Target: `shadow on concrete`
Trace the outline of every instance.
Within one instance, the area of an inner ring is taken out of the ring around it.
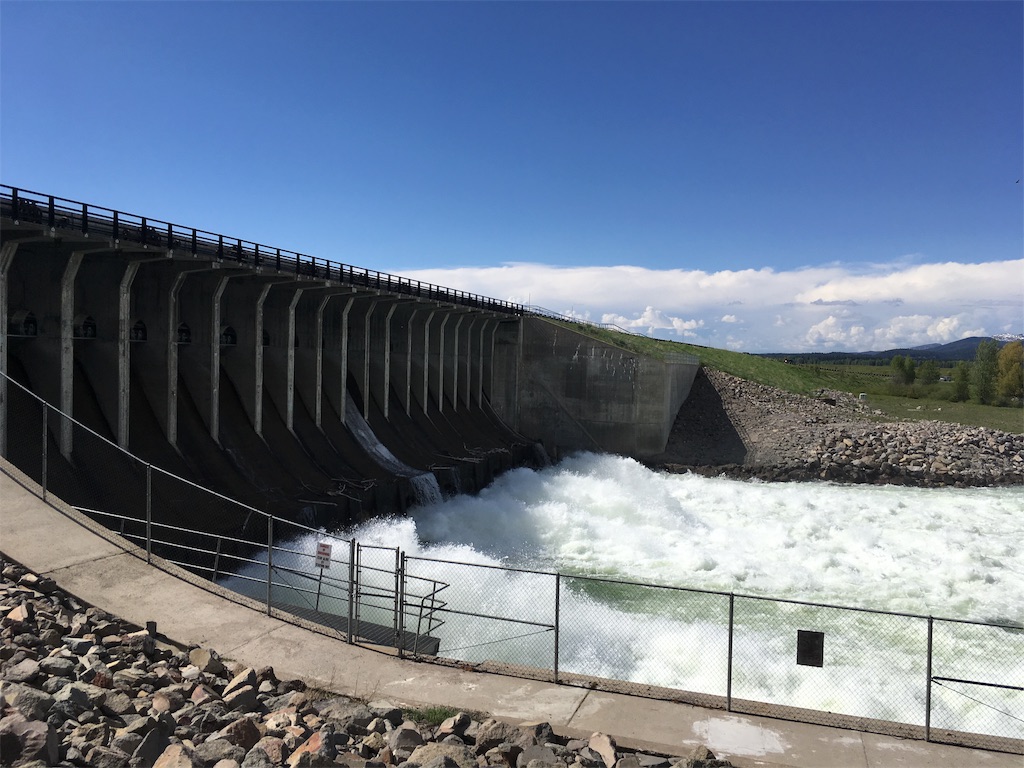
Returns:
[[[671,431],[664,453],[648,461],[654,463],[699,466],[713,466],[729,464],[743,464],[748,455],[748,449],[725,409],[722,398],[702,368],[695,377],[689,396],[681,407]]]

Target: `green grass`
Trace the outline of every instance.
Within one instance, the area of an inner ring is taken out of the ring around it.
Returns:
[[[917,398],[891,394],[887,367],[862,365],[796,365],[745,353],[699,346],[629,334],[602,327],[554,320],[550,320],[606,343],[637,353],[660,359],[673,354],[691,354],[700,358],[702,365],[744,379],[802,395],[812,395],[821,389],[831,389],[855,394],[867,393],[869,404],[888,418],[937,420],[991,428],[1020,434],[1024,432],[1024,407],[1000,407],[975,403],[955,403],[948,400],[953,384],[944,382],[916,389]],[[950,375],[950,371],[944,369],[941,375]]]
[[[458,714],[460,710],[445,706],[434,706],[421,709],[407,709],[403,712],[405,717],[415,722],[428,724],[432,726],[438,726],[446,720]]]
[[[1020,434],[1024,433],[1024,410],[1019,407],[1000,407],[969,402],[952,402],[948,400],[924,397],[920,398],[913,398],[882,394],[869,394],[868,399],[870,407],[880,410],[889,417],[903,419],[921,419],[943,421],[990,428]]]

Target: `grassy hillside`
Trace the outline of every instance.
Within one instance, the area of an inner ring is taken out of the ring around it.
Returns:
[[[797,365],[755,355],[633,335],[598,326],[551,320],[609,344],[634,352],[661,359],[670,354],[691,354],[700,358],[702,365],[745,379],[799,394],[812,395],[822,388],[848,392],[854,394],[866,393],[871,407],[883,413],[885,419],[928,419],[980,426],[1016,433],[1024,433],[1024,408],[999,407],[969,403],[954,403],[947,400],[952,385],[941,383],[928,388],[918,388],[915,397],[891,394],[886,369],[868,365]]]

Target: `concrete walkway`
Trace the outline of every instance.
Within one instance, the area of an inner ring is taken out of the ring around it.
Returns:
[[[258,605],[163,562],[147,565],[144,552],[50,496],[46,504],[35,495],[39,486],[0,459],[0,552],[30,569],[50,577],[69,593],[138,625],[156,620],[159,634],[179,643],[213,647],[223,656],[255,667],[271,665],[281,679],[297,677],[322,688],[365,699],[386,699],[397,705],[418,706],[442,705],[487,713],[510,722],[547,721],[561,735],[588,736],[596,730],[612,735],[624,746],[684,756],[700,743],[738,766],[860,767],[873,768],[961,766],[1024,768],[1024,757],[744,715],[674,703],[501,676],[400,659],[383,650],[355,646],[271,617]]]

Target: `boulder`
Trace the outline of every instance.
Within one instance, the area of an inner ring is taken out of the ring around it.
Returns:
[[[425,768],[430,763],[447,757],[460,768],[478,768],[476,754],[473,749],[466,746],[449,744],[427,743],[416,748],[410,757],[408,762],[418,764]]]
[[[28,719],[22,712],[10,708],[0,720],[0,751],[4,765],[11,765],[34,760],[41,760],[47,765],[55,765],[58,761],[59,740],[55,730],[48,723]]]

